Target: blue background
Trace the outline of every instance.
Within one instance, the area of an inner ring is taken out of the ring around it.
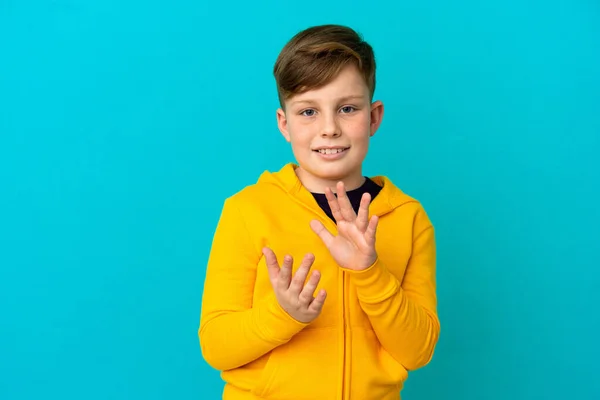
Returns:
[[[412,374],[403,393],[405,399],[600,399],[598,372],[600,325],[600,211],[600,164],[600,4],[593,0],[533,1],[422,1],[286,3],[282,2],[108,1],[0,1],[0,399],[219,399],[223,383],[201,358],[197,336],[205,263],[223,199],[255,180],[264,169],[277,170],[293,156],[276,127],[277,98],[271,70],[279,50],[294,33],[313,24],[345,23],[359,30],[375,48],[379,63],[377,96],[386,106],[386,114],[366,165],[366,174],[387,174],[405,191],[423,202],[437,228],[439,253],[439,309],[443,332],[432,364]]]

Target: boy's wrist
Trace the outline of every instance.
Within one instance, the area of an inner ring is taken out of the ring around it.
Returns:
[[[358,271],[349,271],[350,278],[353,282],[357,289],[359,299],[364,302],[375,303],[387,298],[392,294],[399,291],[400,283],[393,274],[392,275],[378,257],[373,264],[364,270]]]
[[[273,293],[267,297],[261,305],[258,316],[259,320],[258,325],[263,331],[265,335],[268,339],[281,343],[287,342],[296,334],[309,324],[298,321],[288,314],[280,305],[276,297]]]

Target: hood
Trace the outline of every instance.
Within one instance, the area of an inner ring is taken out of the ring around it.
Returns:
[[[293,163],[288,163],[277,172],[264,171],[259,178],[257,182],[257,186],[267,185],[274,186],[306,205],[311,206],[316,205],[314,198],[310,192],[303,186],[295,172],[298,165]],[[416,200],[404,193],[385,176],[379,175],[370,178],[379,185],[382,186],[382,190],[373,201],[370,207],[370,214],[380,216],[384,215],[407,203],[416,202]]]

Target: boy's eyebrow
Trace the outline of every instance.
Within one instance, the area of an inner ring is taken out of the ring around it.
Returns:
[[[365,97],[362,95],[347,95],[336,100],[339,102],[345,102],[351,100],[361,100]],[[317,102],[313,100],[296,100],[291,102],[291,105],[309,104],[313,104]]]

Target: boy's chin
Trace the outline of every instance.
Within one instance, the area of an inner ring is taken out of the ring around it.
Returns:
[[[310,167],[304,168],[306,171],[318,179],[332,181],[334,182],[347,180],[353,178],[357,173],[356,171],[361,169],[342,163],[332,163],[328,165],[311,165]]]

